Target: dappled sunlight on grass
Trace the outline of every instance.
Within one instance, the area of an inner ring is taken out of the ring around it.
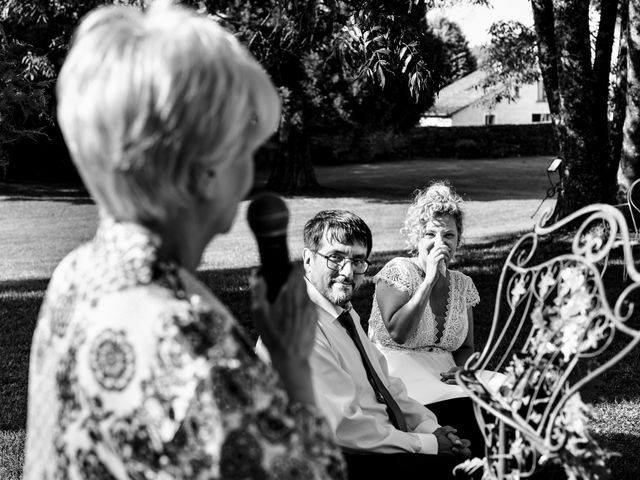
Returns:
[[[6,431],[0,430],[0,478],[3,480],[20,480],[22,477],[23,451],[24,453],[25,434],[25,430],[11,431]]]
[[[431,179],[450,178],[467,201],[463,243],[450,266],[472,276],[482,300],[474,310],[476,345],[479,349],[486,341],[494,311],[496,291],[504,262],[516,239],[515,232],[531,231],[533,224],[531,216],[543,198],[547,180],[545,172],[548,158],[489,161],[420,161],[316,168],[320,180],[335,196],[286,198],[291,216],[288,241],[292,258],[299,258],[302,247],[302,229],[305,222],[320,210],[338,208],[350,210],[359,215],[371,226],[374,239],[371,268],[362,288],[356,293],[353,303],[366,327],[375,288],[372,278],[388,260],[397,256],[407,256],[404,240],[399,232],[413,188],[427,185]],[[97,222],[97,208],[81,192],[63,189],[57,192],[41,188],[32,189],[16,186],[10,191],[0,189],[0,197],[13,201],[0,201],[0,218],[3,223],[0,246],[3,252],[0,262],[0,357],[3,363],[0,383],[0,479],[18,479],[20,474],[26,415],[27,377],[30,346],[38,311],[50,276],[54,268],[67,253],[93,236]],[[593,427],[603,445],[630,458],[628,466],[620,457],[611,461],[615,479],[636,479],[640,468],[640,413],[640,352],[637,348],[633,353],[584,390],[586,400],[597,406]],[[257,335],[250,315],[249,280],[251,269],[259,262],[256,244],[246,222],[247,201],[240,205],[234,226],[229,232],[216,238],[205,252],[198,275],[229,308],[246,330],[251,342]],[[621,261],[614,256],[605,277],[608,293],[613,297],[624,285]],[[543,254],[554,255],[567,244],[557,241],[543,245]]]
[[[7,374],[3,375],[0,386],[3,401],[0,407],[0,428],[14,432],[24,429],[26,418],[27,373],[30,344],[36,316],[47,284],[47,279],[6,282],[0,284],[0,354]],[[604,447],[629,455],[640,450],[639,414],[640,410],[640,387],[637,373],[640,369],[640,352],[636,351],[596,381],[596,387],[585,389],[585,398],[596,405],[595,432]],[[450,268],[461,270],[472,277],[481,296],[481,302],[474,310],[477,347],[481,347],[487,338],[494,307],[497,284],[504,261],[515,241],[515,237],[502,237],[490,242],[464,245],[454,259]],[[204,269],[199,272],[199,276],[229,308],[245,328],[250,341],[255,341],[257,334],[252,323],[249,307],[249,282],[250,268],[232,268],[228,269]],[[387,261],[396,256],[407,256],[402,249],[374,253],[368,279],[353,300],[354,307],[359,313],[365,326],[370,312],[374,287],[371,278]],[[640,467],[634,458],[629,465],[614,457],[610,462],[616,479],[635,479]],[[0,450],[21,452],[21,442],[14,436],[0,437]],[[561,241],[543,246],[547,254],[557,254],[557,250],[566,247]],[[621,277],[621,267],[606,274]],[[14,469],[18,460],[13,459],[10,468]]]

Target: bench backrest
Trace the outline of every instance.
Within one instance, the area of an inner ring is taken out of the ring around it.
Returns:
[[[621,204],[616,205],[616,208],[622,212],[632,235],[632,239],[631,240],[636,242],[640,241],[640,178],[631,184],[626,193],[626,202]]]
[[[538,468],[540,458],[575,464],[576,468],[595,469],[602,465],[603,453],[589,435],[586,425],[585,409],[578,392],[587,383],[616,363],[633,349],[640,340],[640,332],[630,324],[635,312],[629,299],[640,286],[640,275],[634,265],[626,222],[620,211],[609,205],[592,205],[581,210],[552,226],[543,227],[547,215],[540,218],[533,232],[525,235],[516,243],[505,262],[499,284],[492,327],[483,351],[470,359],[457,379],[470,393],[476,404],[476,414],[489,446],[487,459],[493,476],[499,478],[519,478],[511,475],[516,472],[526,478]],[[601,277],[613,248],[621,248],[629,280],[625,288],[611,301]],[[545,259],[538,250],[549,251],[561,243],[538,249],[545,237],[560,231],[576,221],[582,222],[571,240],[570,249]],[[505,373],[506,379],[497,391],[492,390],[473,373],[485,368]],[[592,453],[581,458],[586,448]]]

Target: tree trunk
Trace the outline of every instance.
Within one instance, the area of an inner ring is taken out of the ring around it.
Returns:
[[[554,26],[555,22],[554,17],[553,4],[552,0],[531,0],[534,19],[534,25],[538,42],[538,57],[546,95],[554,125],[559,121],[559,105],[560,104],[558,82],[558,55],[556,45]]]
[[[625,117],[627,102],[627,65],[628,43],[628,22],[629,18],[628,5],[628,0],[621,0],[620,9],[620,34],[618,50],[618,56],[616,64],[616,78],[613,90],[612,106],[613,112],[610,128],[611,157],[613,161],[618,163],[618,171],[617,175],[618,187],[617,197],[618,202],[623,202],[626,198],[626,192],[630,183],[625,177],[623,171],[623,165],[621,155],[622,150],[623,128]]]
[[[627,101],[626,112],[623,130],[623,138],[620,165],[620,179],[624,182],[624,186],[628,188],[633,181],[638,178],[640,171],[640,88],[639,80],[640,68],[640,0],[629,0],[628,37],[627,70]]]
[[[588,3],[581,0],[531,0],[539,44],[540,62],[546,89],[553,90],[548,97],[560,152],[564,159],[560,178],[561,188],[552,220],[557,220],[590,203],[613,201],[615,189],[615,169],[610,168],[606,111],[606,95],[597,95],[596,85],[601,81],[595,74],[591,66],[591,59]],[[612,28],[613,22],[602,22]],[[601,32],[604,38],[608,32]]]
[[[560,147],[564,160],[561,182],[561,190],[554,214],[555,218],[561,218],[586,205],[596,202],[613,202],[615,194],[615,171],[604,169],[609,163],[608,129],[603,127],[606,123],[606,118],[597,118],[607,111],[597,103],[604,100],[595,96],[595,79],[591,68],[590,37],[588,15],[588,3],[581,0],[556,0],[554,4],[556,40],[562,61],[558,62],[560,101],[560,121],[557,126]]]
[[[317,190],[319,186],[313,167],[311,160],[311,151],[310,140],[307,133],[292,129],[281,143],[276,160],[273,164],[267,184],[268,189],[285,194],[293,194]]]

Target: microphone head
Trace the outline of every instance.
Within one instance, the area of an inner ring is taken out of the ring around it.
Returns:
[[[250,227],[254,234],[257,238],[286,236],[289,219],[289,211],[283,199],[279,196],[273,193],[264,193],[257,196],[250,204],[247,211],[247,219]]]

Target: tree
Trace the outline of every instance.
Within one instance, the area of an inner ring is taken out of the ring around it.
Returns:
[[[318,186],[310,159],[311,137],[315,131],[330,126],[358,131],[368,124],[384,124],[391,130],[413,126],[421,113],[431,106],[435,92],[442,82],[439,72],[442,58],[441,44],[429,31],[426,24],[426,2],[422,0],[391,2],[380,0],[318,0],[216,1],[203,2],[206,9],[240,38],[265,67],[281,91],[283,102],[283,119],[279,132],[280,153],[269,178],[269,187],[282,192],[308,191]]]
[[[598,22],[593,37],[589,25],[589,3],[582,0],[531,0],[534,22],[533,32],[523,27],[518,31],[498,30],[492,39],[491,53],[500,53],[493,57],[492,64],[504,66],[504,71],[512,72],[512,78],[518,78],[513,72],[522,67],[520,60],[529,57],[532,50],[531,35],[535,35],[535,51],[549,105],[560,153],[564,159],[560,182],[561,188],[553,218],[560,218],[587,204],[595,202],[613,202],[616,194],[616,170],[620,159],[613,156],[615,152],[611,140],[616,138],[614,131],[610,136],[609,123],[610,87],[609,79],[612,69],[612,55],[619,1],[611,0],[594,3],[591,13],[597,16]],[[633,128],[625,129],[625,138],[630,138]],[[623,150],[630,152],[631,142],[625,142]],[[530,72],[525,72],[521,78],[531,78]],[[629,44],[629,56],[634,48]],[[625,98],[633,91],[630,87]]]
[[[99,0],[0,0],[0,164],[1,174],[5,175],[9,162],[7,146],[28,140],[46,140],[47,131],[55,133],[55,107],[54,84],[71,36],[80,18],[93,8],[107,2]],[[115,3],[143,6],[144,0],[114,0]]]
[[[441,46],[425,27],[426,2],[422,0],[406,0],[402,2],[387,2],[380,0],[253,0],[183,0],[188,4],[209,13],[235,33],[264,65],[281,91],[283,102],[283,121],[279,131],[280,161],[276,162],[270,181],[271,187],[288,192],[312,188],[317,184],[310,160],[310,137],[320,124],[346,128],[357,128],[364,121],[389,122],[389,128],[404,128],[416,120],[421,112],[428,108],[440,83],[440,54],[428,55]],[[102,0],[0,0],[0,19],[10,39],[24,46],[23,59],[30,55],[56,75],[66,51],[68,42],[78,20],[93,7],[106,2]],[[44,88],[42,109],[50,116],[54,101],[52,88]],[[147,0],[111,0],[115,3],[136,5],[143,9]],[[26,92],[32,86],[24,84],[20,88]]]
[[[407,0],[396,2],[376,0],[183,0],[183,2],[208,13],[235,33],[266,68],[280,90],[283,101],[283,120],[278,133],[279,157],[270,179],[270,186],[284,192],[307,191],[317,185],[310,159],[310,138],[318,129],[328,127],[353,131],[355,135],[380,129],[393,132],[412,127],[422,113],[431,106],[435,92],[441,86],[444,56],[442,44],[429,30],[426,23],[427,9],[450,0]],[[72,32],[80,18],[92,8],[106,2],[102,0],[0,0],[0,18],[9,38],[23,46],[42,65],[47,65],[56,76]],[[47,115],[54,107],[53,88],[44,88]],[[112,0],[113,3],[135,5],[143,9],[148,0]],[[486,0],[466,0],[473,3],[486,4]]]
[[[537,58],[535,31],[516,21],[499,21],[490,26],[489,33],[492,40],[489,45],[485,47],[486,60],[483,66],[488,74],[481,85],[485,90],[489,90],[498,85],[506,87],[498,89],[494,101],[499,102],[505,100],[509,101],[514,100],[518,97],[518,91],[521,85],[531,84],[539,80],[540,74]]]
[[[623,127],[621,155],[618,178],[619,183],[626,191],[630,186],[632,182],[640,177],[640,76],[640,2],[636,0],[629,0],[627,4],[623,5],[623,10],[628,13],[625,28],[626,35],[622,38],[622,45],[626,47],[626,65],[620,69],[622,74],[626,73],[625,83],[619,87],[626,90],[626,109]]]
[[[24,138],[34,139],[39,136],[44,136],[42,125],[52,124],[52,119],[49,113],[49,96],[47,92],[50,88],[54,73],[48,64],[28,51],[24,45],[8,38],[0,24],[0,178],[5,178],[9,162],[9,157],[6,149],[10,145]]]
[[[477,61],[470,49],[466,38],[459,25],[443,16],[439,16],[429,22],[430,27],[434,33],[444,44],[445,65],[442,74],[446,85],[476,70],[477,66]]]

